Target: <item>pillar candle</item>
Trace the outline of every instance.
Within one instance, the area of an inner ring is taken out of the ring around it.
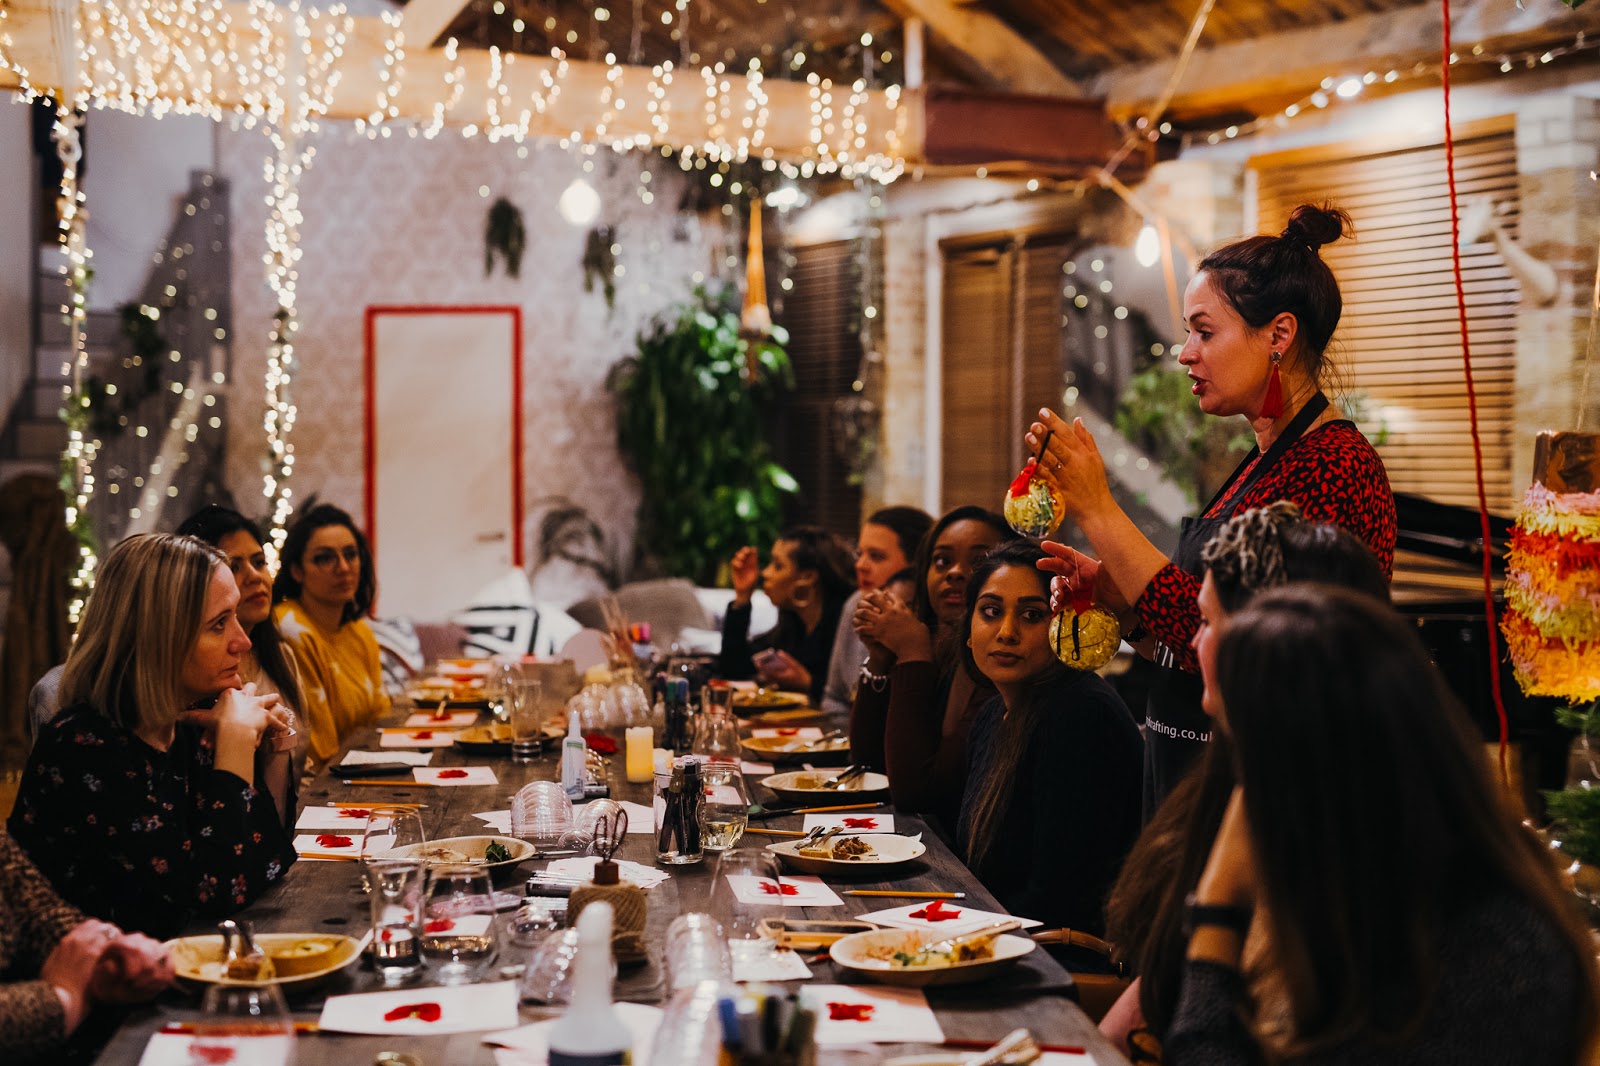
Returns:
[[[628,727],[625,732],[625,747],[626,779],[630,782],[637,783],[650,782],[653,777],[653,730],[648,726]]]

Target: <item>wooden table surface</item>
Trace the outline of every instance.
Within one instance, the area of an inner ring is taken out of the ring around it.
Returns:
[[[1028,1027],[1041,1043],[1085,1047],[1102,1066],[1125,1062],[1071,999],[1072,977],[1041,948],[1001,976],[985,984],[928,990],[928,998],[947,1039],[995,1041],[1018,1027]],[[491,765],[499,785],[443,787],[351,786],[325,774],[303,781],[299,797],[301,808],[334,802],[424,802],[423,822],[430,839],[490,832],[474,813],[508,809],[517,790],[527,782],[558,777],[556,757],[549,754],[530,764],[514,764],[508,756],[464,752],[448,747],[437,750],[431,766]],[[258,932],[338,932],[360,938],[368,930],[369,912],[356,863],[303,861],[294,864],[283,882],[242,913]],[[296,1048],[298,1066],[366,1066],[380,1050],[405,1051],[430,1066],[495,1063],[492,1051],[476,1033],[434,1037],[399,1037],[322,1033],[301,1035]],[[650,961],[622,968],[616,986],[617,1000],[661,1004],[665,989],[659,954],[667,926],[680,913],[706,909],[715,860],[693,865],[669,867],[671,879],[648,892]],[[886,888],[965,891],[965,905],[996,911],[1004,910],[936,836],[913,816],[895,814],[896,832],[920,832],[928,853],[895,882],[829,879],[833,888]],[[175,992],[131,1013],[96,1062],[121,1066],[137,1065],[150,1035],[165,1025],[198,1016],[198,994]],[[288,1001],[297,1020],[316,1021],[326,996],[379,989],[375,973],[358,963]],[[844,907],[793,908],[794,917],[837,919],[904,905],[912,900],[844,896]],[[625,782],[621,748],[608,759],[612,797],[648,804],[651,785]],[[484,978],[495,981],[497,967],[526,962],[532,950],[510,943],[504,914],[500,915],[500,952]],[[630,832],[618,858],[654,865],[654,835]],[[519,892],[526,875],[544,867],[547,860],[536,858],[518,867],[514,876],[497,879],[497,888]],[[811,965],[816,982],[847,983],[846,975],[825,958]],[[866,1061],[932,1049],[926,1045],[875,1045]],[[556,1016],[561,1009],[527,1005],[520,1009],[523,1023]],[[801,816],[786,815],[752,825],[798,830]],[[740,847],[762,846],[779,838],[747,835]],[[214,924],[201,921],[185,931],[190,935],[213,932]],[[823,1050],[819,1061],[864,1060]],[[377,749],[375,732],[352,746]]]

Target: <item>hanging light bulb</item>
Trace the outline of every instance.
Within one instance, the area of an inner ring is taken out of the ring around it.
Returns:
[[[558,203],[558,212],[569,224],[580,227],[587,227],[597,219],[601,208],[601,199],[597,191],[583,178],[579,177],[573,180],[560,196]]]
[[[1147,222],[1139,233],[1134,246],[1134,253],[1139,265],[1146,267],[1151,267],[1158,261],[1161,255],[1161,243],[1159,235],[1155,227]]]

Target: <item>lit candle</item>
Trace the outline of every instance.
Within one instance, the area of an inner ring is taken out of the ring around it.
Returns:
[[[629,727],[625,731],[625,747],[626,779],[630,782],[637,783],[650,782],[653,778],[653,730],[650,726]]]

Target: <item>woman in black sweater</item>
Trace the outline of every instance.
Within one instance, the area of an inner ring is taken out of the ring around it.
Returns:
[[[1143,744],[1132,715],[1109,684],[1095,674],[1072,671],[1060,663],[1050,646],[1050,577],[1036,567],[1045,554],[1036,542],[1023,540],[996,547],[974,571],[968,586],[963,636],[967,669],[994,686],[996,693],[976,714],[968,740],[968,771],[956,836],[970,869],[1010,912],[1046,923],[1098,934],[1102,930],[1104,898],[1140,825]]]

